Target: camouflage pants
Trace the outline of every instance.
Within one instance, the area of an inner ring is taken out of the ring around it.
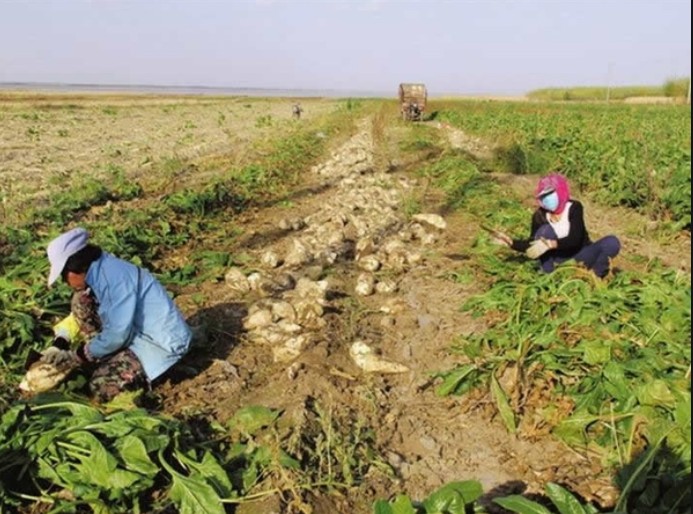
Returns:
[[[79,324],[81,335],[87,340],[92,337],[101,330],[101,321],[98,312],[98,303],[90,288],[74,292],[71,301],[71,311]]]
[[[148,384],[146,375],[140,362],[134,353],[129,349],[124,349],[100,361],[93,363],[92,367],[93,371],[89,383],[90,392],[101,401],[108,402],[121,392],[146,388]],[[101,322],[98,312],[98,303],[90,288],[73,294],[71,302],[71,310],[78,322],[82,335],[87,341],[101,330]]]
[[[134,353],[129,349],[124,349],[97,363],[89,382],[89,388],[92,394],[102,402],[108,402],[121,392],[142,389],[146,389],[148,385],[147,378],[140,362]]]

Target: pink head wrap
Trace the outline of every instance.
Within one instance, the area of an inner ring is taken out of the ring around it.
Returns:
[[[559,203],[557,208],[554,212],[556,215],[562,213],[566,205],[570,199],[570,192],[567,179],[563,175],[556,173],[552,173],[540,179],[535,191],[535,197],[539,204],[541,197],[551,192],[555,191],[558,195]]]

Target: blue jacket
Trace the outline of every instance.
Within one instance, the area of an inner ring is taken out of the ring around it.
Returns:
[[[164,288],[149,272],[104,251],[101,257],[90,265],[85,281],[92,290],[98,302],[98,311],[103,329],[87,344],[86,351],[92,358],[102,358],[125,348],[131,349],[139,359],[149,380],[154,380],[180,359],[188,350],[191,339],[191,332],[182,315]]]

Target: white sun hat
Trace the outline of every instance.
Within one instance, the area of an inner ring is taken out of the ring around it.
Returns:
[[[53,284],[61,274],[69,257],[86,247],[89,237],[88,232],[82,228],[75,228],[62,234],[50,242],[47,248],[47,255],[51,266],[48,281],[49,286]]]

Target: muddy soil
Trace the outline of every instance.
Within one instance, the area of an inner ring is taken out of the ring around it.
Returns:
[[[548,481],[563,483],[587,499],[608,506],[617,494],[594,456],[576,452],[540,430],[515,437],[508,434],[486,399],[439,398],[435,393],[435,372],[452,368],[457,362],[448,349],[458,336],[485,328],[459,309],[466,298],[483,290],[483,283],[462,284],[452,279],[456,273],[465,271],[466,250],[478,233],[478,225],[461,211],[444,216],[445,229],[409,219],[404,212],[405,198],[423,187],[404,169],[391,164],[379,167],[373,163],[370,125],[364,122],[360,133],[335,151],[331,158],[306,174],[304,188],[315,192],[292,201],[290,206],[247,213],[239,221],[246,235],[228,251],[248,253],[253,266],[247,266],[243,273],[275,278],[283,274],[327,282],[327,304],[322,315],[324,322],[290,358],[277,357],[276,347],[242,328],[254,306],[282,295],[251,289],[241,292],[230,283],[207,284],[204,294],[208,300],[202,307],[192,299],[199,289],[177,297],[194,324],[204,319],[209,333],[205,348],[195,348],[184,364],[191,375],[166,381],[159,388],[166,410],[180,415],[197,409],[223,422],[241,405],[258,404],[281,409],[290,417],[314,400],[334,412],[348,412],[375,429],[377,448],[394,470],[394,476],[378,475],[338,497],[327,495],[306,498],[315,513],[368,513],[374,500],[404,493],[420,500],[441,485],[454,480],[479,479],[490,496],[512,492],[540,492]],[[359,295],[358,285],[364,274],[360,253],[335,250],[336,258],[326,260],[330,235],[354,225],[359,228],[353,238],[337,236],[330,241],[356,243],[368,237],[381,250],[398,237],[413,258],[393,263],[380,251],[382,266],[374,275],[376,281],[395,285]],[[400,373],[366,372],[349,354],[355,341],[366,343],[381,359],[407,368]],[[690,269],[690,256],[683,241],[677,248],[650,245],[649,251],[685,271]],[[289,256],[297,241],[314,243],[306,258],[290,266],[280,258],[263,267],[266,254]],[[535,178],[496,176],[522,199],[531,191]],[[597,230],[620,232],[626,228],[615,216],[609,226],[598,211],[590,220]],[[365,199],[346,214],[338,209],[348,192],[363,190]],[[451,144],[458,146],[473,142],[468,151],[487,152],[480,142],[449,131]],[[429,214],[439,213],[443,200],[430,190],[423,207]],[[312,233],[328,233],[322,247],[308,236]],[[626,238],[626,252],[640,250]]]

